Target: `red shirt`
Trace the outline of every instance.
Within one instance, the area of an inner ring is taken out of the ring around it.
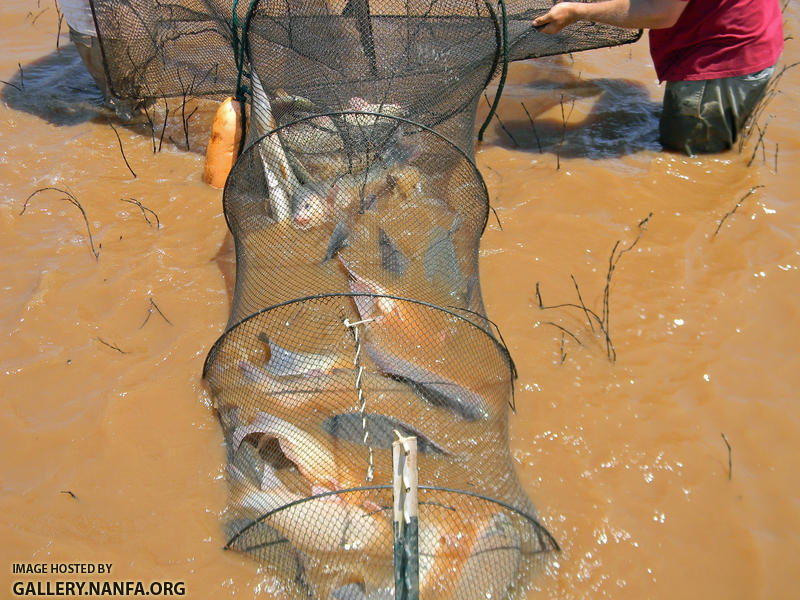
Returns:
[[[751,74],[776,64],[783,47],[782,17],[778,0],[681,0],[689,2],[676,24],[672,28],[650,30],[649,35],[651,53],[659,81],[703,80]]]

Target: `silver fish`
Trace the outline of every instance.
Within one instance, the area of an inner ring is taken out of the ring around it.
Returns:
[[[394,432],[399,431],[403,436],[416,436],[419,452],[430,454],[448,454],[447,450],[440,445],[412,426],[397,419],[379,414],[365,413],[366,430],[369,434],[369,444],[373,447],[390,449],[395,438]],[[364,444],[364,427],[361,414],[354,412],[334,415],[325,420],[322,424],[322,429],[336,438],[358,444]]]
[[[430,241],[426,249],[423,260],[425,275],[431,281],[438,281],[453,293],[461,294],[464,289],[464,280],[456,253],[452,237],[452,227],[449,231],[441,227],[434,227]]]
[[[487,598],[499,598],[504,597],[509,587],[513,584],[518,572],[522,556],[520,535],[510,518],[505,513],[499,512],[493,515],[481,529],[471,548],[469,556],[453,578],[454,589],[450,597],[462,600],[481,600]]]
[[[408,267],[409,261],[408,257],[397,247],[385,231],[381,227],[378,230],[378,241],[381,258],[381,264],[384,270],[400,277],[404,275]]]
[[[392,527],[390,521],[381,514],[374,514],[361,507],[333,497],[305,497],[293,493],[281,483],[263,490],[233,465],[228,465],[228,471],[233,503],[253,518],[258,518],[270,512],[276,511],[263,523],[284,535],[296,549],[309,554],[317,553],[348,552],[378,556],[392,556]]]
[[[297,190],[292,197],[292,212],[293,224],[300,229],[306,229],[317,226],[346,211],[359,201],[361,210],[365,210],[374,202],[375,196],[395,185],[392,176],[393,169],[416,158],[420,152],[418,148],[396,143],[383,153],[380,159],[364,171],[356,173],[347,173],[331,180],[321,181],[304,185]]]
[[[263,331],[258,336],[259,340],[268,345],[270,352],[270,357],[265,367],[266,371],[272,376],[281,377],[297,375],[316,374],[329,371],[337,361],[337,356],[333,354],[311,353],[296,352],[283,348],[270,339]]]
[[[288,221],[291,217],[291,199],[296,189],[300,187],[300,183],[291,167],[278,135],[273,135],[259,142],[258,148],[264,167],[264,174],[268,189],[270,213],[273,219],[278,222]],[[271,104],[254,69],[251,75],[252,91],[252,112],[258,133],[262,136],[267,134],[276,128],[276,123]]]
[[[335,256],[343,248],[347,246],[347,240],[350,234],[349,228],[344,221],[340,221],[336,224],[328,245],[325,257],[323,262],[326,262]]]
[[[368,354],[378,368],[385,374],[410,386],[417,395],[431,404],[444,407],[450,410],[466,420],[475,420],[488,417],[488,412],[483,399],[479,394],[466,388],[444,376],[434,373],[419,365],[395,355],[383,348],[380,348],[370,341],[364,343]]]

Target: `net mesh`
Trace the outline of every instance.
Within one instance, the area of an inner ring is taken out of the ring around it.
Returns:
[[[479,1],[267,0],[220,2],[209,0],[93,0],[91,4],[110,89],[116,97],[143,99],[179,95],[250,95],[248,139],[224,187],[223,208],[235,242],[237,266],[235,293],[226,330],[209,352],[204,370],[225,435],[231,496],[225,516],[231,547],[253,555],[280,583],[277,597],[376,600],[394,597],[391,444],[396,435],[416,435],[419,452],[419,597],[463,600],[520,596],[557,543],[541,525],[515,474],[508,441],[508,417],[516,371],[500,335],[484,312],[478,270],[478,244],[490,211],[486,186],[473,161],[473,132],[478,95],[506,61],[633,42],[639,33],[593,24],[575,24],[554,37],[532,30],[529,21],[552,5],[549,0],[512,1],[501,5]]]

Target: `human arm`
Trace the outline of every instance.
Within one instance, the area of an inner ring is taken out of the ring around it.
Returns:
[[[533,20],[532,24],[543,32],[552,34],[557,33],[566,26],[578,21],[592,21],[621,27],[637,29],[659,29],[674,26],[687,4],[687,0],[605,0],[597,2],[562,2],[555,4],[549,12]]]

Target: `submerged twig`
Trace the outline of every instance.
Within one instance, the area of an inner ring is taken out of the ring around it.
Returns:
[[[782,78],[787,71],[799,65],[800,65],[800,60],[788,65],[784,65],[778,73],[773,76],[768,84],[763,96],[756,107],[748,118],[743,129],[743,134],[740,138],[737,150],[741,153],[746,142],[750,137],[754,130],[753,125],[756,125],[758,120],[772,100],[781,91],[777,88]],[[757,129],[761,129],[756,126]]]
[[[760,145],[763,150],[764,143],[763,139],[768,127],[770,121],[773,115],[770,115],[767,119],[762,130],[758,123],[754,123],[759,132],[759,136],[754,147],[753,152],[746,166],[750,167],[754,160]]]
[[[24,72],[20,62],[18,62],[18,67],[20,75],[20,84],[23,91],[25,89],[24,78]]]
[[[151,135],[151,140],[153,148],[153,153],[156,153],[155,127],[154,119],[150,114],[148,108],[147,103],[144,103],[143,110],[145,114],[145,117],[149,126]],[[155,109],[154,112],[155,115]]]
[[[590,317],[589,311],[583,302],[581,293],[577,281],[572,273],[570,276],[574,284],[578,297],[581,306],[586,316],[588,322],[593,334],[595,331],[594,326]]]
[[[148,218],[147,213],[152,214],[156,221],[156,227],[160,229],[160,221],[158,215],[151,209],[142,204],[141,202],[133,198],[120,198],[120,202],[121,201],[134,204],[138,206],[141,210],[145,220],[151,227],[154,223]]]
[[[565,335],[563,331],[561,333],[560,360],[560,364],[564,364],[566,358],[566,354],[564,350],[565,339]]]
[[[63,494],[67,494],[74,499],[78,499],[76,495],[70,490],[63,490],[59,492]]]
[[[182,93],[181,114],[187,150],[190,151],[189,126],[189,120],[197,110],[196,106],[188,116],[186,114],[186,107],[189,97],[193,92],[196,78],[196,74],[192,74],[192,79],[188,87],[188,88],[184,86],[180,71],[178,69],[177,76],[181,85]]]
[[[550,321],[546,321],[541,324],[554,326],[571,337],[581,346],[583,345],[579,338],[573,333],[562,326]]]
[[[507,128],[500,118],[498,113],[495,111],[495,117],[500,125],[502,129],[508,136],[511,140],[515,147],[520,147],[516,140]],[[488,99],[488,96],[486,92],[484,92],[484,97],[487,103],[491,106],[491,104]]]
[[[543,152],[540,140],[535,125],[534,121],[523,102],[520,102],[530,122],[531,126],[537,145],[539,152],[541,153]]]
[[[609,258],[609,263],[603,295],[602,317],[587,307],[583,301],[581,292],[577,281],[573,275],[570,275],[578,295],[579,303],[565,303],[549,306],[544,305],[538,281],[536,285],[536,297],[540,309],[546,310],[565,307],[579,309],[586,317],[591,329],[595,333],[593,321],[597,324],[605,339],[606,348],[608,359],[612,362],[616,362],[616,352],[610,334],[610,290],[613,273],[621,256],[635,247],[641,238],[653,213],[651,211],[646,218],[638,223],[639,231],[633,242],[625,248],[618,251],[621,241],[616,241]],[[547,322],[567,333],[580,343],[576,336],[556,323]]]
[[[564,106],[564,97],[562,93],[560,100],[560,105],[562,120],[562,135],[558,145],[556,154],[557,160],[557,170],[560,170],[560,152],[566,137],[567,123],[574,109],[575,99],[572,99],[571,106],[568,114],[565,113]]]
[[[98,336],[96,339],[102,344],[108,347],[113,349],[122,354],[127,354],[129,353],[125,351],[114,345],[107,342]]]
[[[41,15],[45,13],[49,8],[50,7],[45,7],[44,9],[39,12],[34,16],[30,11],[28,15],[32,16],[31,23],[33,25],[34,25]]]
[[[59,192],[66,195],[67,197],[63,199],[68,201],[79,209],[83,217],[86,226],[91,250],[96,260],[99,260],[99,251],[94,248],[93,239],[88,220],[85,210],[75,196],[68,191],[60,188],[52,187],[45,187],[37,190],[30,194],[25,201],[22,209],[20,215],[24,214],[30,200],[36,195],[41,192],[50,190]]]
[[[738,209],[741,205],[743,201],[751,195],[757,190],[766,186],[762,185],[758,185],[752,187],[743,197],[739,199],[733,208],[721,218],[712,236],[712,239],[716,237],[721,227],[727,218],[733,215]]]
[[[165,110],[165,114],[158,146],[158,151],[160,154],[162,147],[163,141],[168,119],[169,115],[169,109],[168,104],[166,98],[164,98]]]
[[[195,113],[199,109],[196,105],[188,116],[183,117],[184,127],[185,139],[187,147],[187,151],[190,150],[189,131],[189,120]],[[182,110],[182,114],[186,111]]]
[[[732,451],[731,446],[724,433],[721,433],[722,438],[727,448],[728,454],[728,472],[729,470],[728,476],[729,482],[732,478]]]
[[[774,162],[774,166],[775,174],[779,173],[778,172],[778,154],[779,146],[778,142],[776,142],[775,147]]]
[[[8,86],[10,86],[16,89],[17,91],[21,92],[24,90],[18,86],[14,84],[4,80],[0,80],[0,83],[2,83]]]
[[[127,167],[134,177],[135,178],[137,177],[136,173],[132,169],[125,155],[122,142],[118,132],[116,128],[114,127],[113,123],[109,122],[109,124],[114,132],[118,140],[120,150],[124,161]]]
[[[60,37],[64,16],[58,4],[57,0],[53,0],[57,12],[58,20],[57,32],[56,41],[56,47],[57,51],[60,51]]]
[[[499,216],[496,210],[493,206],[490,205],[490,209],[491,209],[497,221],[499,227],[502,232],[503,229],[502,224],[499,218]]]
[[[638,223],[639,231],[637,236],[630,245],[617,253],[615,258],[615,252],[619,245],[620,241],[616,243],[609,258],[609,265],[603,299],[603,329],[606,339],[606,344],[608,359],[615,363],[616,358],[616,352],[610,337],[610,289],[612,276],[618,262],[622,255],[632,250],[638,243],[647,227],[649,220],[653,214],[651,211],[646,218]]]
[[[151,297],[149,300],[150,307],[148,308],[148,312],[147,316],[144,321],[140,327],[140,329],[146,325],[150,318],[154,310],[171,326],[174,326],[172,322],[168,319],[160,309],[155,302]]]

